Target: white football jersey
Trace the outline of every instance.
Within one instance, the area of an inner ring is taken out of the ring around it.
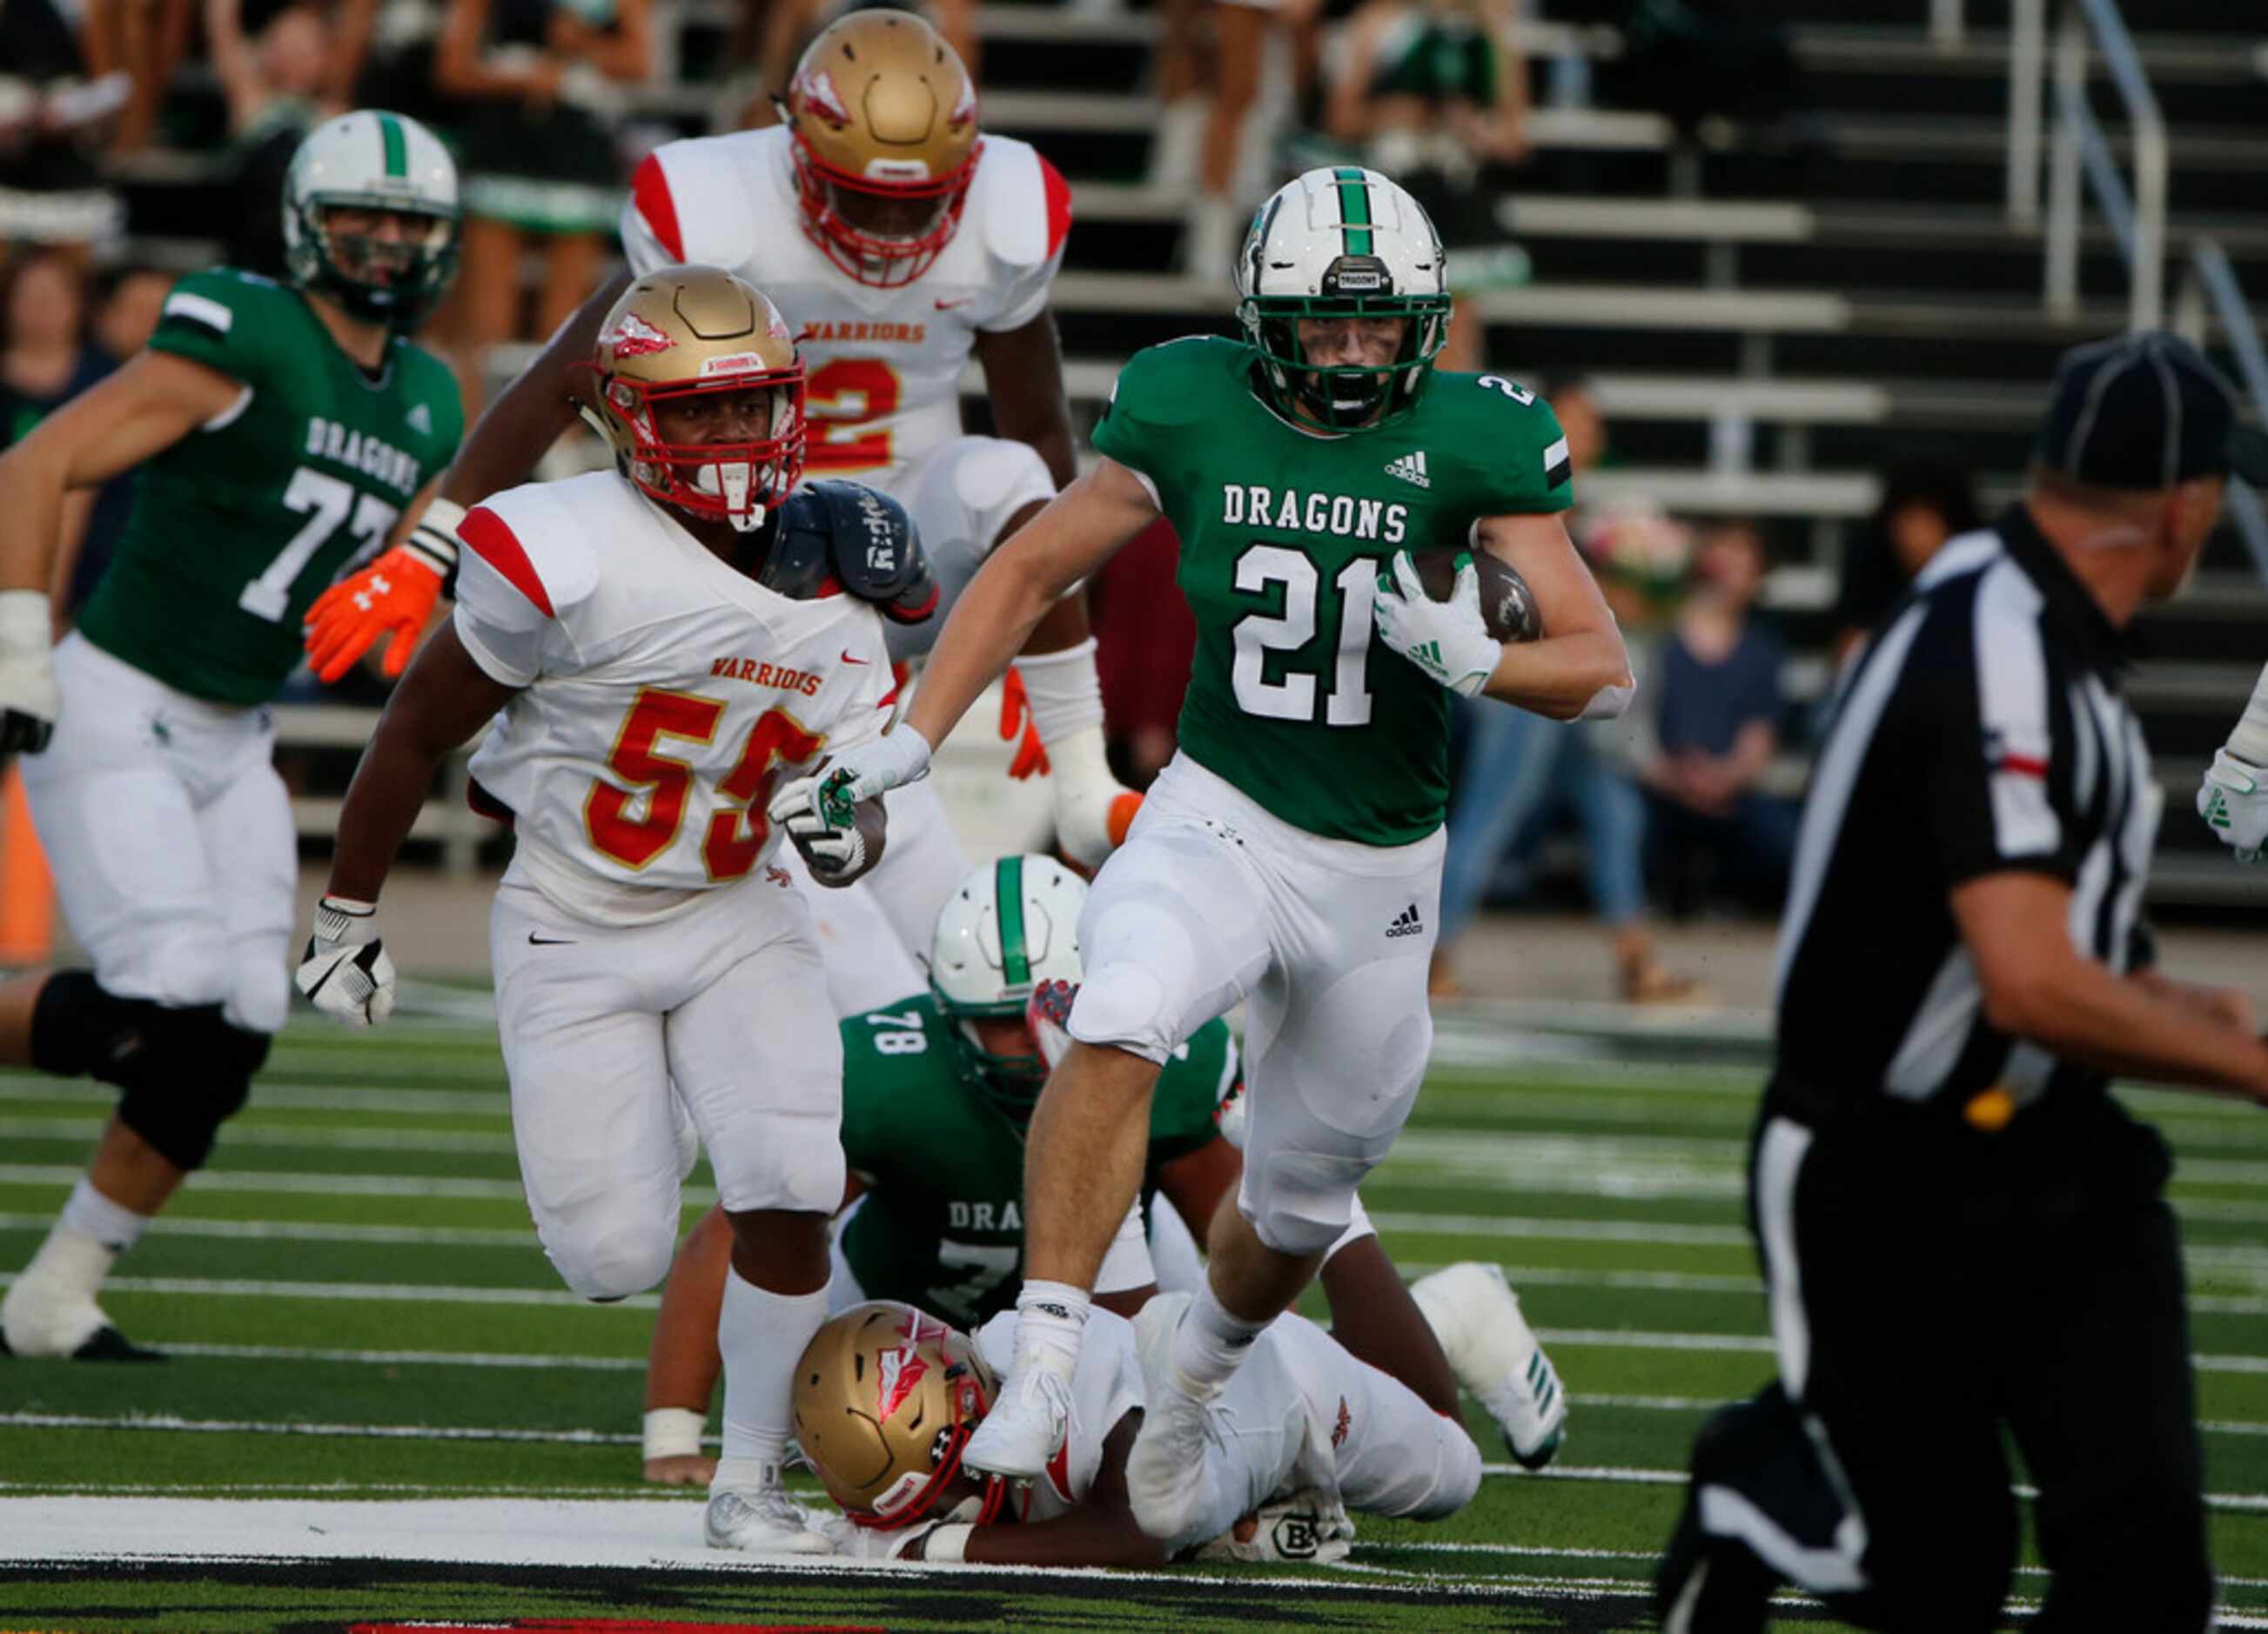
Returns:
[[[776,789],[882,727],[890,673],[879,613],[847,593],[803,602],[779,595],[725,564],[622,477],[607,471],[509,489],[474,509],[464,520],[454,628],[475,663],[497,681],[522,689],[497,718],[470,767],[482,791],[512,812],[519,843],[514,865],[563,909],[604,924],[639,923],[661,916],[762,866],[780,842],[764,811]]]
[[[741,276],[766,293],[794,328],[808,373],[808,475],[854,477],[910,503],[904,479],[922,458],[962,431],[958,384],[978,334],[1018,329],[1044,311],[1071,221],[1069,186],[1029,144],[987,134],[959,228],[933,266],[908,286],[885,289],[862,284],[834,265],[804,233],[788,127],[776,127],[666,144],[641,162],[621,222],[622,242],[636,274],[685,261],[717,265]]]
[[[1049,1520],[1085,1501],[1100,1468],[1106,1439],[1127,1412],[1143,1406],[1144,1388],[1132,1322],[1099,1306],[1089,1311],[1072,1383],[1071,1410],[1064,1439],[1037,1479],[1030,1483],[1019,1502],[1023,1520]],[[981,1355],[998,1378],[1006,1378],[1014,1361],[1017,1314],[1010,1309],[992,1317],[975,1336]]]

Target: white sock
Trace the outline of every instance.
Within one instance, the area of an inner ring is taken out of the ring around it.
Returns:
[[[1046,654],[1019,656],[1014,664],[1023,683],[1032,723],[1043,746],[1051,748],[1069,734],[1084,727],[1101,726],[1105,717],[1096,662],[1097,641],[1092,637],[1071,648]]]
[[[2229,754],[2254,767],[2268,767],[2268,667],[2264,669],[2243,712],[2227,742]]]
[[[781,1294],[756,1286],[729,1266],[718,1328],[724,1381],[721,1454],[711,1490],[747,1488],[775,1480],[792,1434],[792,1372],[806,1346],[828,1318],[826,1289],[806,1294]]]
[[[99,1192],[88,1177],[81,1176],[61,1212],[61,1225],[96,1240],[117,1255],[132,1247],[151,1218],[135,1212]]]
[[[1069,1382],[1076,1372],[1090,1306],[1090,1292],[1073,1285],[1041,1280],[1026,1281],[1017,1301],[1016,1372],[1031,1365],[1042,1366]]]
[[[1248,1321],[1231,1314],[1219,1303],[1209,1282],[1197,1292],[1175,1334],[1172,1360],[1185,1378],[1209,1394],[1217,1393],[1247,1358],[1254,1341],[1269,1323]]]

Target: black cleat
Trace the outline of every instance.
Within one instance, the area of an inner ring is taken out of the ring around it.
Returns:
[[[162,1363],[170,1359],[166,1353],[134,1343],[114,1327],[105,1324],[79,1346],[68,1359],[90,1362]],[[4,1333],[0,1333],[0,1358],[14,1358],[15,1353],[7,1343]]]

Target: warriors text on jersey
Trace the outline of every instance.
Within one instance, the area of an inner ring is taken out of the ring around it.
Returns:
[[[497,718],[470,768],[482,790],[513,814],[519,845],[514,863],[559,907],[605,924],[655,918],[685,904],[691,894],[740,880],[766,861],[778,841],[764,813],[774,788],[809,770],[821,757],[880,730],[890,670],[873,607],[840,592],[803,602],[767,589],[719,559],[612,470],[508,490],[474,510],[458,529],[464,542],[454,626],[468,653],[497,681],[522,688]]]
[[[843,1226],[841,1248],[865,1298],[906,1300],[957,1325],[971,1326],[1011,1306],[1021,1277],[1023,1130],[996,1109],[979,1088],[965,1080],[950,1021],[930,994],[842,1022],[844,1060],[843,1143],[849,1167],[866,1179],[869,1192]],[[1216,1019],[1198,1029],[1165,1064],[1152,1100],[1145,1187],[1154,1187],[1160,1167],[1216,1138],[1215,1110],[1238,1078],[1238,1050],[1225,1022]]]
[[[143,465],[134,511],[111,563],[79,618],[90,641],[179,691],[224,704],[268,703],[303,658],[300,617],[352,556],[380,547],[412,497],[454,455],[463,425],[455,379],[438,359],[399,336],[389,341],[384,367],[374,379],[339,349],[299,291],[254,275],[222,269],[186,277],[168,297],[150,348],[205,365],[242,383],[243,394],[232,408]]]
[[[1447,804],[1447,691],[1373,639],[1372,599],[1379,570],[1395,551],[1463,543],[1476,520],[1495,514],[1560,512],[1572,502],[1566,443],[1549,407],[1503,376],[1436,372],[1409,412],[1375,429],[1336,435],[1300,429],[1269,408],[1251,388],[1255,353],[1237,342],[1195,337],[1146,350],[1129,361],[1092,439],[1098,451],[1143,475],[1182,541],[1177,579],[1198,626],[1193,670],[1179,725],[1182,750],[1285,821],[1319,835],[1378,845],[1407,844],[1440,827]]]
[[[987,136],[959,228],[932,268],[909,286],[886,289],[863,285],[836,267],[801,232],[788,126],[668,143],[640,165],[621,226],[626,252],[636,273],[684,261],[721,266],[749,280],[770,297],[795,329],[808,372],[809,473],[854,476],[908,501],[902,482],[925,455],[962,432],[958,386],[978,333],[1018,329],[1044,311],[1071,218],[1069,187],[1032,147],[1011,137]]]

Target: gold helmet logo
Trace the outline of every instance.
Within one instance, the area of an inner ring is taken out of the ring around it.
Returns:
[[[796,1438],[828,1494],[854,1523],[894,1530],[928,1514],[961,1473],[961,1448],[993,1402],[998,1386],[969,1337],[902,1303],[874,1301],[855,1306],[828,1321],[808,1343],[798,1365],[792,1397]],[[985,1480],[980,1520],[994,1519],[1005,1498],[1005,1483],[993,1476]]]
[[[615,450],[622,472],[644,493],[697,517],[726,521],[746,532],[786,498],[802,472],[805,444],[805,373],[790,330],[771,301],[745,280],[718,268],[682,265],[648,274],[626,290],[602,322],[592,368],[597,378],[597,426]]]
[[[807,48],[790,85],[783,116],[790,128],[805,232],[836,266],[861,283],[890,288],[912,283],[931,267],[956,232],[982,150],[974,85],[956,54],[926,22],[906,11],[866,11],[851,13],[824,30]]]

